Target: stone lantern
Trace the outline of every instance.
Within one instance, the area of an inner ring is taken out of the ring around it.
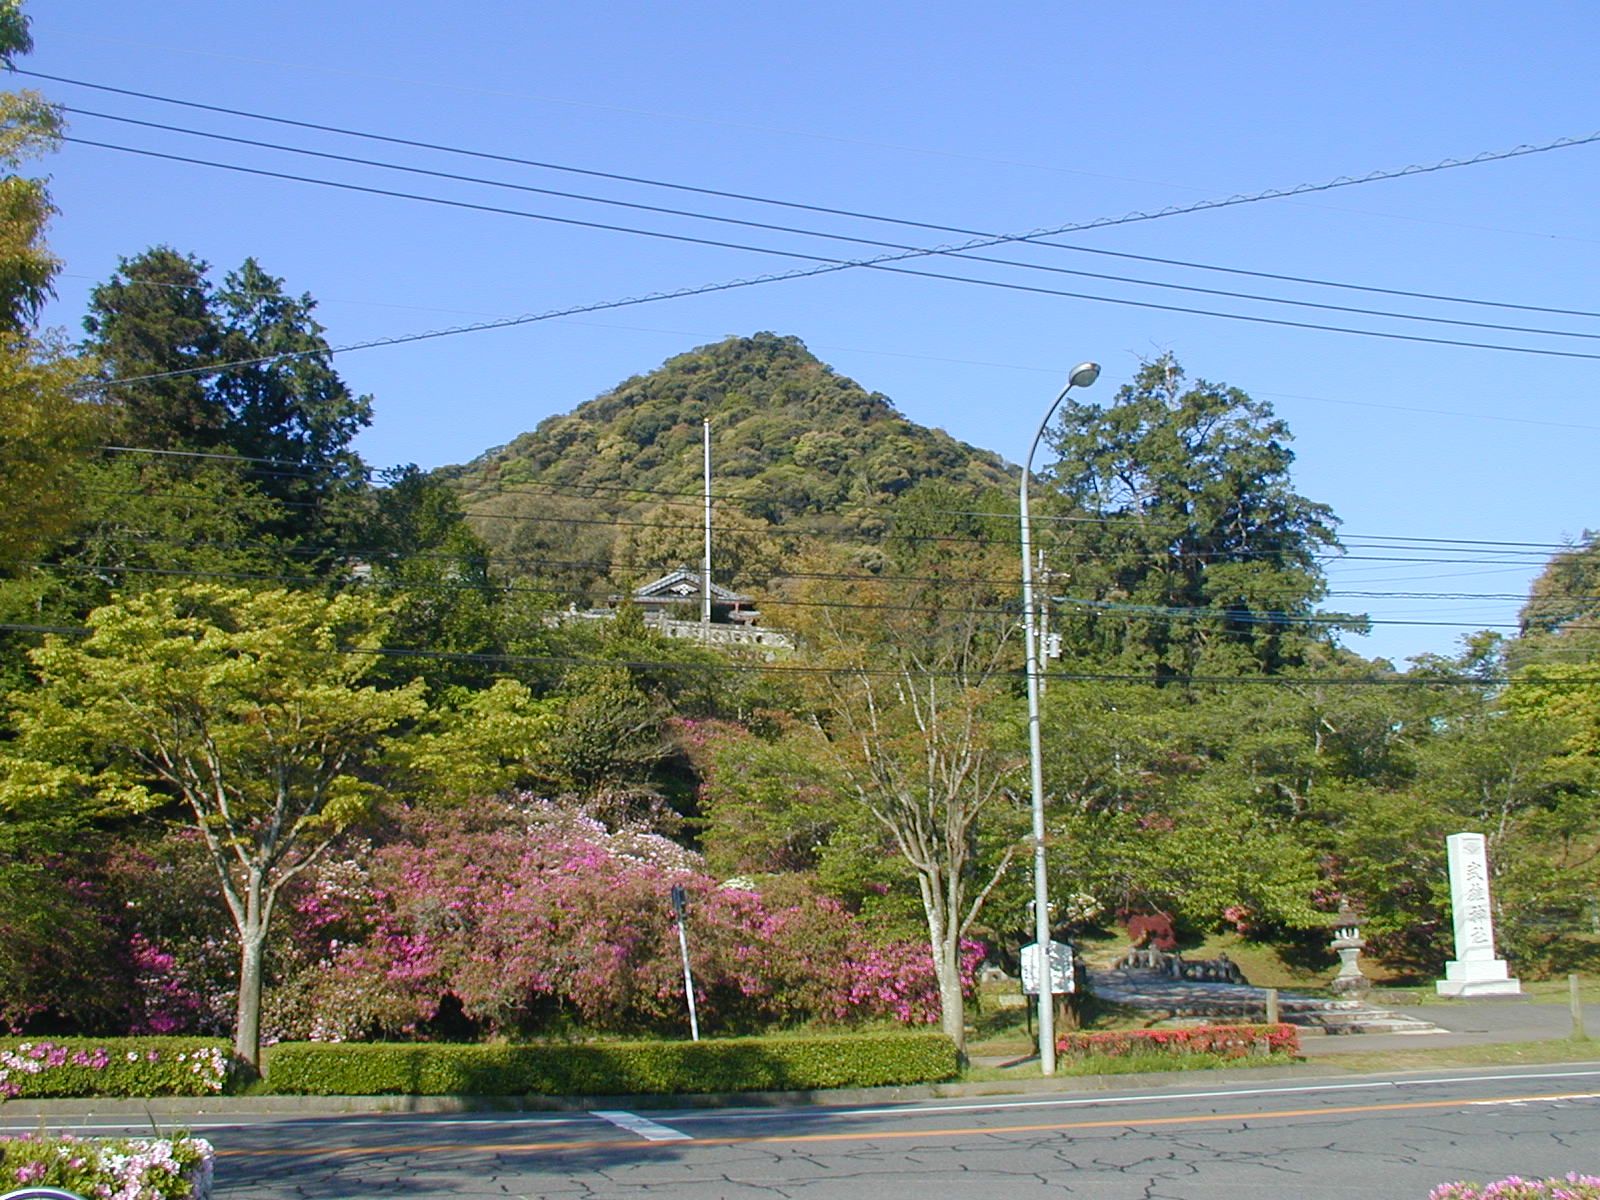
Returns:
[[[1358,959],[1366,942],[1360,935],[1361,913],[1346,899],[1334,920],[1334,937],[1330,945],[1340,956],[1340,968],[1330,987],[1337,994],[1343,996],[1363,996],[1371,989],[1371,982],[1362,972]]]

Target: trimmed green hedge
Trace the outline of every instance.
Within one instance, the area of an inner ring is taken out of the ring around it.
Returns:
[[[213,1095],[223,1091],[231,1077],[231,1045],[222,1039],[194,1037],[130,1037],[124,1038],[36,1037],[0,1039],[0,1100],[15,1097],[32,1098],[194,1096]]]
[[[539,1045],[296,1043],[272,1047],[266,1055],[265,1076],[269,1090],[280,1093],[326,1095],[590,1095],[722,1093],[925,1083],[953,1078],[959,1069],[952,1040],[941,1034],[915,1033],[768,1039],[737,1039],[696,1042]]]

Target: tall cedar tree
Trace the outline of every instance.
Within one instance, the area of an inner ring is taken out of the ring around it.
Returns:
[[[1169,355],[1144,366],[1108,407],[1068,400],[1050,440],[1059,457],[1051,474],[1064,508],[1053,561],[1070,579],[1061,624],[1076,654],[1112,659],[1162,678],[1185,675],[1199,668],[1272,672],[1300,663],[1315,634],[1307,622],[1325,588],[1318,557],[1337,546],[1332,511],[1295,493],[1290,482],[1289,430],[1266,405],[1237,389],[1198,380],[1186,387],[1182,368]]]
[[[86,348],[101,360],[107,395],[120,420],[123,444],[134,449],[233,454],[252,461],[240,465],[260,494],[283,505],[274,521],[261,534],[311,547],[337,547],[355,518],[354,505],[365,489],[365,468],[349,443],[371,421],[371,397],[354,395],[333,368],[323,328],[313,317],[314,299],[286,294],[283,283],[249,258],[215,290],[207,278],[208,264],[160,245],[121,263],[114,277],[91,293]]]

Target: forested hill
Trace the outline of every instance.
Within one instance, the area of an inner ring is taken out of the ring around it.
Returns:
[[[524,575],[595,585],[604,576],[620,582],[699,560],[703,419],[712,421],[713,490],[717,499],[719,576],[739,587],[763,581],[799,533],[844,540],[868,539],[882,530],[885,505],[915,482],[937,479],[974,492],[1011,484],[1001,458],[908,420],[881,394],[870,392],[822,363],[795,337],[759,333],[727,339],[674,357],[656,370],[630,380],[463,466],[444,468],[439,474],[459,488],[474,527],[500,556],[518,556]]]

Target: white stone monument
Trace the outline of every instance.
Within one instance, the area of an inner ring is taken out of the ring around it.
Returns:
[[[1447,838],[1447,855],[1451,892],[1456,958],[1446,963],[1446,977],[1436,983],[1437,993],[1444,996],[1463,997],[1521,995],[1520,981],[1509,976],[1506,962],[1495,957],[1485,836],[1472,833],[1458,833]]]

